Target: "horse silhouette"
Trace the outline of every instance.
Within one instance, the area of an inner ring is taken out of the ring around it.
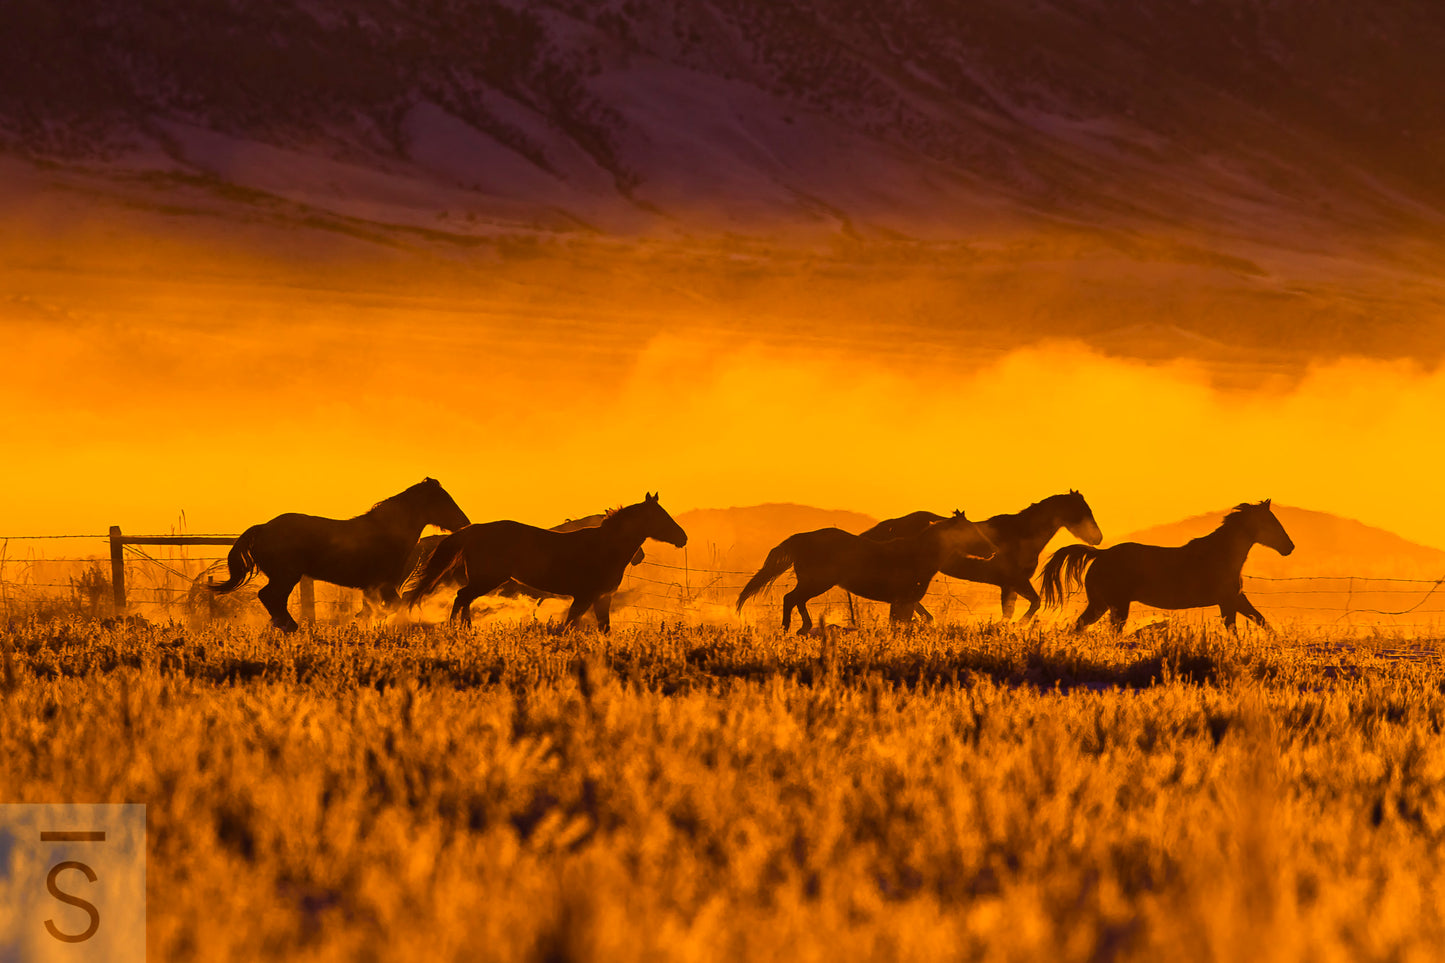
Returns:
[[[1050,496],[1016,513],[996,515],[977,523],[979,528],[996,547],[994,555],[987,560],[961,553],[950,558],[939,568],[942,574],[955,578],[995,585],[1001,588],[1001,606],[1004,619],[1012,619],[1017,597],[1021,595],[1030,603],[1021,621],[1031,621],[1040,609],[1041,600],[1031,583],[1042,550],[1062,527],[1089,545],[1097,545],[1102,539],[1102,534],[1084,497],[1076,490]],[[865,538],[881,540],[914,534],[945,516],[921,511],[881,522],[861,534]],[[932,617],[920,602],[916,610],[926,621],[932,621]]]
[[[960,511],[930,524],[914,534],[881,541],[830,528],[792,535],[769,552],[762,567],[746,584],[737,598],[736,609],[792,567],[797,579],[796,587],[783,598],[783,630],[790,629],[792,610],[796,607],[800,617],[799,635],[807,634],[814,624],[805,603],[838,584],[857,596],[889,603],[892,622],[908,622],[943,562],[957,554],[991,553],[995,548],[983,532]]]
[[[391,597],[398,597],[402,586],[415,573],[419,573],[430,559],[438,546],[447,536],[438,534],[423,537],[416,543],[404,567],[404,573],[391,587]],[[526,597],[539,600],[564,597],[555,594],[536,590],[512,579],[491,594],[504,597]],[[549,529],[555,532],[567,532],[596,527],[607,517],[604,512],[575,519],[569,519]],[[386,607],[384,600],[387,594],[380,588],[363,592],[362,610],[357,614],[359,618],[368,618],[374,609],[378,610]],[[464,572],[454,569],[438,588],[442,587],[448,581],[458,588],[464,583]],[[634,566],[639,565],[646,557],[640,546],[629,563]]]
[[[567,597],[556,593],[543,591],[524,584],[514,579],[510,579],[499,588],[488,594],[509,598],[522,597],[531,598],[537,601]],[[569,519],[548,530],[563,533],[598,527],[609,515],[605,512],[576,519]],[[629,566],[636,566],[642,563],[646,557],[644,549],[640,546],[629,561]]]
[[[1225,624],[1234,631],[1237,612],[1268,628],[1267,621],[1243,594],[1241,571],[1252,545],[1263,544],[1288,557],[1295,545],[1271,510],[1269,498],[1256,504],[1239,504],[1214,532],[1174,548],[1126,542],[1103,550],[1074,544],[1054,552],[1042,572],[1045,606],[1054,607],[1062,603],[1065,583],[1076,586],[1082,581],[1088,602],[1073,629],[1082,630],[1109,611],[1114,630],[1122,629],[1133,601],[1167,610],[1217,605]]]
[[[455,599],[450,618],[470,624],[470,604],[476,597],[494,591],[512,578],[530,588],[574,599],[564,623],[571,626],[591,607],[601,631],[609,631],[611,597],[620,584],[627,565],[636,557],[644,540],[651,537],[681,547],[686,546],[687,534],[660,505],[657,494],[647,494],[643,502],[610,511],[598,526],[566,532],[551,531],[512,521],[499,521],[470,525],[443,539],[412,586],[405,591],[403,598],[411,606],[435,590],[459,564],[465,564],[466,580]]]
[[[237,538],[227,556],[228,580],[207,586],[215,593],[231,592],[250,580],[259,570],[269,581],[257,594],[277,627],[289,632],[299,627],[286,608],[291,591],[303,576],[342,586],[374,591],[385,601],[396,600],[396,587],[420,533],[429,524],[454,531],[470,524],[468,518],[436,480],[429,478],[377,503],[360,516],[342,520],[295,513],[282,514],[265,523],[250,527]]]

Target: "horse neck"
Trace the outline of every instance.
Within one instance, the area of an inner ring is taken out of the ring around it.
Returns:
[[[359,518],[368,520],[380,528],[398,536],[408,536],[412,542],[416,541],[428,523],[424,509],[404,498],[395,497],[380,503]]]
[[[947,559],[953,554],[951,544],[952,540],[949,536],[958,530],[950,526],[946,527],[936,523],[908,539],[918,547],[917,554],[929,561],[935,563],[936,568],[941,567]]]
[[[1252,547],[1258,542],[1255,536],[1242,525],[1225,524],[1200,540],[1218,546],[1217,550],[1233,565],[1237,563],[1241,569]]]
[[[1040,551],[1064,525],[1064,520],[1056,509],[1046,499],[1010,516],[997,516],[998,519],[1009,519],[1002,525],[992,525],[1000,534],[1025,548],[1035,547]],[[996,519],[990,519],[989,523],[995,523]]]
[[[607,545],[616,547],[620,553],[624,548],[630,558],[649,536],[644,529],[645,520],[637,513],[625,513],[627,509],[620,509],[618,513],[605,519],[602,524],[588,531],[596,531]]]

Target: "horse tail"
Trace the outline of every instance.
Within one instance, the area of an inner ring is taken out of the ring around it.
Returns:
[[[744,603],[789,570],[793,565],[792,551],[789,538],[770,551],[762,567],[744,586],[737,599],[736,608],[740,611]]]
[[[253,545],[263,525],[255,525],[244,531],[234,542],[227,556],[229,577],[225,582],[207,584],[209,589],[218,594],[228,593],[235,590],[250,580],[258,569],[253,555]]]
[[[445,537],[438,543],[425,563],[425,568],[407,578],[407,585],[401,595],[403,602],[409,607],[414,607],[426,596],[433,592],[458,565],[463,563],[466,540],[463,536],[467,529],[463,528]]]
[[[1090,562],[1101,553],[1100,549],[1081,544],[1073,544],[1061,548],[1052,555],[1042,570],[1043,602],[1045,607],[1055,607],[1063,602],[1067,591],[1078,587]]]

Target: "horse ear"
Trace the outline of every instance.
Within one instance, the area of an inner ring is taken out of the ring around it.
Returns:
[[[1267,498],[1261,502],[1266,509],[1270,508],[1272,500],[1273,499]]]
[[[658,501],[658,497],[656,493],[645,493],[645,501],[654,503]]]

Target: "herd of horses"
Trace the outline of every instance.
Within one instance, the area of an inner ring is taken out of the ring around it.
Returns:
[[[1288,556],[1295,546],[1266,501],[1237,506],[1215,531],[1176,548],[1128,543],[1100,549],[1103,535],[1083,495],[1074,490],[1042,499],[1021,511],[972,522],[960,510],[947,517],[923,511],[884,521],[858,535],[834,527],[796,534],[777,545],[738,595],[737,608],[791,569],[797,585],[783,597],[782,626],[787,632],[796,609],[802,635],[814,628],[806,603],[837,585],[865,599],[888,603],[892,621],[933,620],[921,602],[937,573],[999,587],[1004,618],[1010,619],[1019,596],[1029,601],[1023,620],[1033,620],[1041,606],[1061,605],[1070,589],[1082,584],[1088,602],[1074,627],[1080,631],[1108,613],[1115,631],[1123,627],[1133,602],[1169,609],[1216,606],[1231,630],[1239,613],[1265,627],[1268,623],[1242,592],[1241,570],[1251,547],[1260,543]],[[651,493],[638,503],[546,529],[507,520],[473,523],[435,479],[427,478],[349,520],[288,513],[243,531],[227,556],[228,579],[208,586],[217,593],[232,592],[260,572],[269,580],[257,595],[278,628],[290,632],[299,627],[286,608],[290,594],[302,576],[363,591],[366,607],[414,606],[444,586],[457,586],[450,619],[470,624],[470,603],[487,593],[571,598],[565,624],[574,625],[590,608],[601,631],[609,630],[611,601],[629,565],[641,563],[648,538],[684,547],[688,536]],[[1082,542],[1056,550],[1041,570],[1042,594],[1031,584],[1042,550],[1063,529]],[[451,533],[420,538],[427,525]]]

